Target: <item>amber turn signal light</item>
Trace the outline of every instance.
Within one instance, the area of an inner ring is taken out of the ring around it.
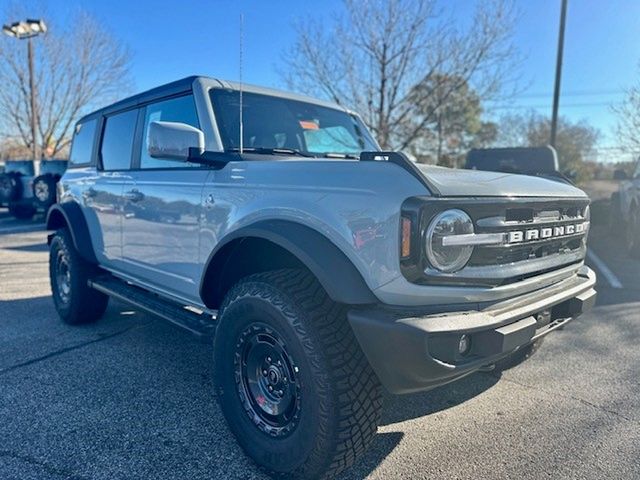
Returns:
[[[401,257],[406,258],[410,256],[411,250],[411,220],[408,218],[402,217],[401,225],[402,227],[401,250]]]

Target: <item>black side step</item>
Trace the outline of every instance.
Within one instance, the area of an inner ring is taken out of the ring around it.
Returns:
[[[208,339],[213,337],[215,333],[216,323],[211,312],[196,313],[178,304],[163,299],[156,295],[145,290],[110,276],[101,276],[89,281],[89,286],[116,299],[129,304],[136,308],[158,316],[189,331],[202,339]]]

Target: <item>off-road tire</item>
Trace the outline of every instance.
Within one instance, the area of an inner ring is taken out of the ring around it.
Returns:
[[[214,374],[218,401],[230,427],[244,451],[267,473],[278,478],[331,478],[352,464],[366,449],[374,438],[380,419],[382,404],[381,386],[359,346],[347,321],[345,307],[332,301],[314,277],[305,271],[286,269],[257,274],[242,279],[228,292],[220,309],[214,352]],[[242,378],[236,374],[243,364],[240,353],[247,332],[253,328],[267,329],[283,339],[284,348],[299,370],[294,382],[299,382],[300,407],[296,425],[284,433],[268,434],[247,408],[248,401]]]
[[[9,213],[17,219],[22,220],[31,220],[37,211],[36,208],[31,205],[25,204],[21,204],[9,203],[8,207]]]
[[[5,203],[9,203],[18,199],[21,198],[23,185],[20,179],[21,175],[19,172],[10,172],[6,173],[0,174],[0,202]]]
[[[68,229],[64,228],[56,232],[51,242],[49,264],[51,288],[55,307],[61,319],[66,323],[72,325],[91,323],[100,319],[106,310],[109,298],[108,296],[89,287],[88,280],[98,273],[98,268],[82,258],[76,250],[70,233]],[[63,271],[69,274],[65,281],[61,280],[60,275]],[[60,262],[65,262],[64,268]]]

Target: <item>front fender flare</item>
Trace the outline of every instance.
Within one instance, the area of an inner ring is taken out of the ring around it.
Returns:
[[[353,305],[374,304],[379,301],[371,291],[360,272],[342,251],[328,238],[314,229],[293,221],[283,220],[263,220],[237,230],[226,236],[212,251],[205,265],[203,277],[200,284],[200,297],[204,299],[206,295],[205,290],[207,286],[206,278],[210,268],[223,267],[218,256],[224,251],[224,247],[235,240],[247,238],[257,238],[267,240],[286,250],[298,259],[318,280],[332,300],[341,303]],[[213,275],[223,273],[215,271]]]

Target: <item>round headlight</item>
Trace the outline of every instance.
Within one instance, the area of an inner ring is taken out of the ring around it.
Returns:
[[[427,230],[426,239],[426,249],[427,257],[431,265],[438,270],[448,273],[454,272],[464,267],[471,257],[473,250],[473,246],[467,245],[461,245],[443,244],[443,238],[459,235],[465,235],[474,233],[473,223],[471,219],[463,210],[453,209],[442,212],[435,217],[430,224]]]

